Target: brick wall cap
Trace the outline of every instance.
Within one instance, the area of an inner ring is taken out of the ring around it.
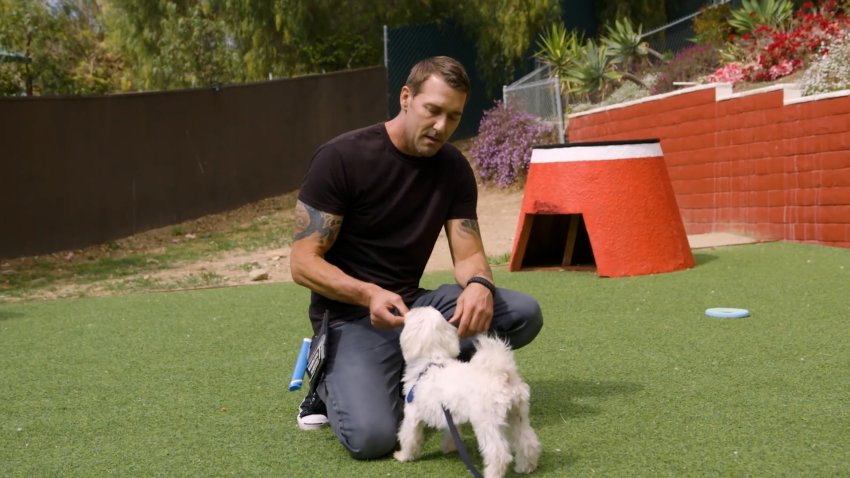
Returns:
[[[841,90],[818,94],[805,96],[802,96],[798,98],[791,99],[785,102],[786,105],[791,104],[797,104],[807,102],[830,99],[845,97],[850,96],[850,88],[845,90]]]
[[[681,89],[661,94],[649,96],[634,100],[601,107],[568,115],[568,118],[574,118],[616,109],[653,101],[664,99],[670,97],[708,89],[716,89],[716,100],[730,95],[732,91],[732,85],[728,83],[709,83]]]
[[[798,84],[792,83],[782,83],[735,93],[729,95],[718,99],[718,101],[722,101],[741,98],[781,90],[784,94],[783,99],[784,103],[787,103],[802,96],[802,89]]]

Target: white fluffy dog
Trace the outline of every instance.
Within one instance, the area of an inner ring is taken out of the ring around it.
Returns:
[[[456,424],[471,423],[484,463],[484,478],[503,477],[515,453],[515,472],[529,473],[535,470],[541,450],[541,445],[529,422],[529,408],[530,388],[520,377],[510,347],[500,339],[482,335],[477,338],[476,352],[469,362],[461,362],[456,359],[460,351],[457,330],[432,306],[411,309],[406,316],[400,342],[406,368],[403,379],[405,396],[404,417],[398,433],[400,448],[393,456],[400,461],[412,461],[421,456],[425,425],[445,430],[442,448],[445,453],[454,451],[454,445],[448,432],[443,406],[450,412]]]

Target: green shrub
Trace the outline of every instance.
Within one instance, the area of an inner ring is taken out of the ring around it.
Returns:
[[[720,46],[725,43],[732,32],[732,27],[728,22],[731,16],[731,10],[727,3],[711,7],[702,7],[700,13],[693,21],[693,29],[696,37],[691,40],[696,44],[707,44],[715,46]]]

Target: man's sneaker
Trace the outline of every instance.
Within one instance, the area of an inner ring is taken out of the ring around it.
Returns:
[[[326,404],[319,398],[317,391],[307,395],[301,403],[299,413],[297,417],[298,426],[303,430],[314,430],[320,428],[328,423]]]

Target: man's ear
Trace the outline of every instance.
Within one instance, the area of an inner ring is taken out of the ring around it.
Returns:
[[[400,104],[402,111],[406,111],[409,104],[412,98],[412,94],[410,88],[406,85],[401,88],[400,97]]]

